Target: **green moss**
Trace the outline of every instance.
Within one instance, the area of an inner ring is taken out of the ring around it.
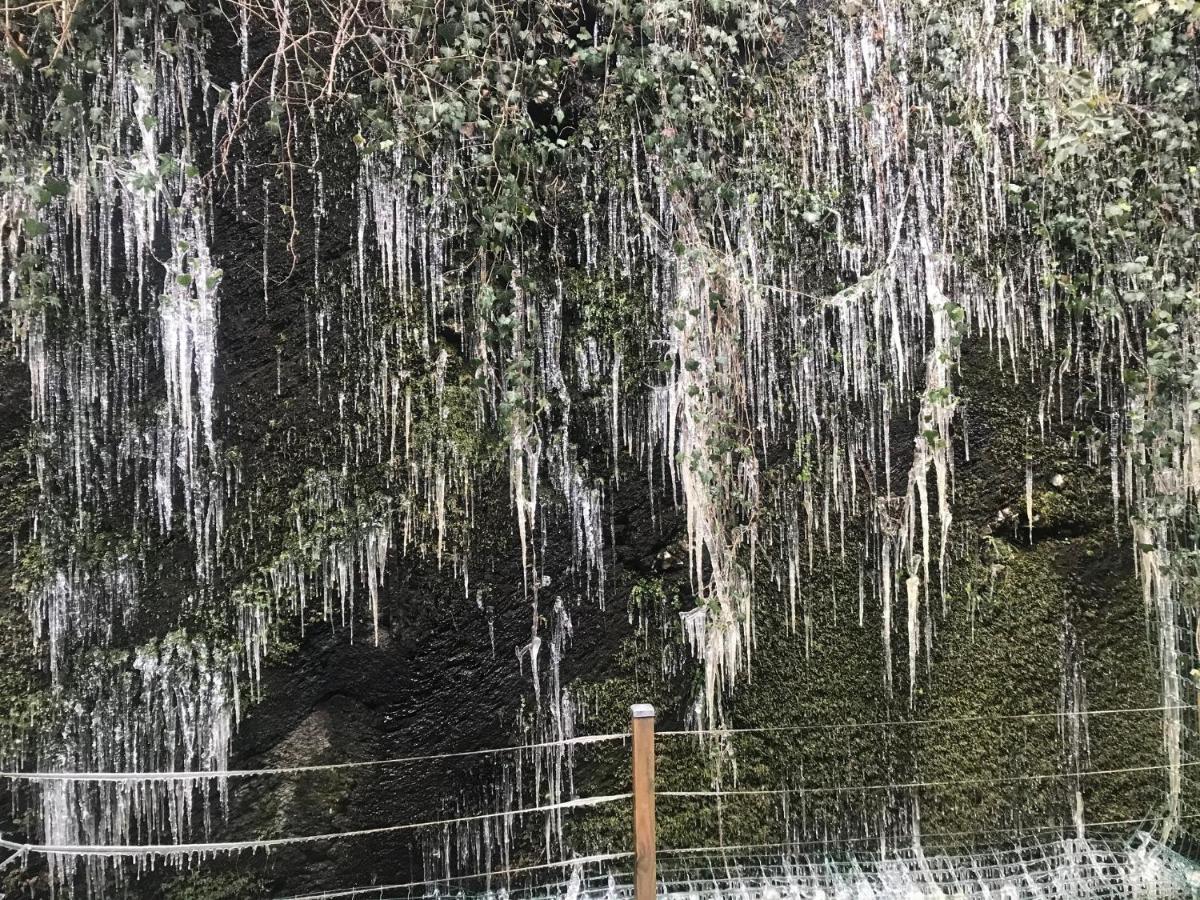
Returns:
[[[256,802],[248,807],[247,824],[255,835],[261,838],[274,838],[303,833],[313,828],[314,819],[325,822],[346,817],[353,821],[353,809],[349,806],[351,794],[359,780],[353,773],[345,770],[335,770],[300,774],[268,790],[261,791]],[[300,765],[317,765],[344,761],[335,751],[305,756]]]
[[[14,572],[9,553],[0,557],[0,582],[13,588],[0,591],[0,755],[18,754],[23,748],[27,735],[37,732],[49,709],[50,701],[48,681],[40,675],[31,624],[26,610],[22,588],[45,567],[40,554],[26,550],[21,554]],[[0,534],[5,536],[6,544],[25,543],[16,539],[24,530],[26,512],[36,495],[36,483],[30,474],[23,446],[16,444],[0,456]],[[28,548],[38,545],[24,544]]]
[[[1146,644],[1141,602],[1129,563],[1128,536],[1114,531],[1107,469],[1090,469],[1072,432],[1051,429],[1044,444],[1026,425],[1036,414],[1036,399],[1013,405],[1009,382],[988,355],[968,352],[973,367],[963,384],[975,436],[971,462],[959,465],[950,564],[944,599],[935,591],[921,617],[931,616],[933,657],[927,658],[923,634],[910,707],[904,608],[896,604],[893,629],[895,696],[884,693],[881,612],[868,584],[859,625],[860,546],[850,540],[843,555],[821,554],[812,570],[801,573],[801,604],[793,615],[763,564],[758,578],[752,663],[724,704],[730,726],[786,729],[700,742],[693,738],[661,737],[658,742],[658,783],[661,790],[788,789],[789,795],[692,799],[662,797],[657,806],[661,848],[780,842],[795,836],[851,836],[895,826],[915,795],[929,847],[960,832],[977,832],[976,843],[1003,840],[1003,828],[1070,824],[1076,783],[1056,775],[1073,767],[1071,736],[1054,717],[1002,720],[998,716],[1057,712],[1074,683],[1063,678],[1064,654],[1079,662],[1087,709],[1156,707],[1157,683]],[[626,731],[630,704],[649,701],[659,708],[659,729],[678,729],[699,687],[699,666],[684,646],[677,612],[689,605],[687,584],[665,577],[633,580],[624,587],[637,628],[613,657],[611,672],[572,685],[592,732]],[[1160,765],[1159,731],[1153,713],[1093,717],[1077,764],[1084,770]],[[1161,772],[1147,771],[1084,778],[1080,785],[1086,819],[1094,823],[1139,818],[1162,798]],[[628,848],[628,805],[618,804],[572,819],[573,845],[618,851]],[[586,758],[580,795],[629,789],[628,747],[610,745]],[[1034,455],[1033,539],[1023,512],[1027,453]],[[937,720],[938,724],[878,725],[888,721]]]
[[[202,874],[198,872],[192,872],[169,881],[164,887],[164,900],[246,900],[250,898],[267,896],[268,890],[262,880],[253,875],[232,873]]]
[[[974,721],[921,729],[918,748],[922,781],[983,780],[982,784],[941,787],[921,808],[929,830],[952,831],[995,828],[1008,821],[1041,826],[1068,819],[1075,800],[1073,780],[1053,777],[1073,767],[1071,730],[1053,717],[999,721],[987,717],[1058,711],[1076,687],[1062,675],[1067,654],[1078,663],[1085,691],[1082,704],[1091,709],[1154,707],[1157,703],[1156,681],[1144,646],[1140,599],[1126,571],[1087,568],[1087,560],[1109,559],[1120,550],[1105,538],[1085,537],[1046,541],[1018,550],[998,541],[993,553],[956,569],[949,614],[939,625],[932,671],[923,714],[939,720],[980,717]],[[1093,717],[1090,721],[1090,741],[1081,746],[1081,769],[1106,769],[1155,764],[1160,758],[1155,720],[1149,715]],[[1087,819],[1098,822],[1140,817],[1162,790],[1153,773],[1085,778],[1082,788]]]
[[[23,611],[8,608],[0,610],[0,751],[5,755],[19,752],[26,733],[34,733],[48,710],[49,700],[48,686],[36,674],[37,668],[29,620]]]
[[[647,389],[661,382],[660,366],[665,365],[662,349],[655,341],[662,329],[658,300],[646,292],[645,273],[611,274],[603,270],[588,271],[572,268],[561,274],[570,300],[564,309],[565,343],[586,351],[592,343],[603,353],[619,354],[621,359],[619,388],[622,393]],[[606,406],[611,402],[611,383],[593,383],[586,394],[577,384],[572,387],[575,398],[588,399]],[[612,183],[617,183],[624,175],[615,170],[611,173]],[[548,277],[561,277],[555,271]]]

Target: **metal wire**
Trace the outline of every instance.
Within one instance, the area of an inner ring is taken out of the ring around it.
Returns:
[[[53,855],[119,857],[144,856],[170,856],[186,854],[211,854],[273,848],[283,846],[303,844],[471,822],[536,813],[595,806],[630,799],[631,793],[577,799],[517,810],[472,815],[425,822],[400,824],[332,833],[255,840],[181,844],[135,845],[43,845],[16,843],[0,838],[0,847]]]
[[[937,781],[862,785],[827,786],[763,789],[702,790],[694,791],[655,791],[655,797],[693,798],[788,795],[792,796],[813,793],[831,793],[930,788],[987,784],[1016,783],[1034,781],[1170,770],[1177,767],[1168,764],[1145,766],[1057,773],[1049,773],[1018,776],[1004,776]],[[1200,765],[1200,760],[1179,763],[1179,769]]]
[[[457,751],[381,759],[258,769],[200,770],[161,772],[124,772],[0,771],[0,777],[16,781],[145,782],[244,778],[393,765],[449,759],[476,757],[562,747],[570,747],[630,739],[629,731],[576,737],[563,740],[479,750]],[[1191,705],[1123,708],[1083,711],[988,715],[865,722],[823,723],[789,726],[769,726],[726,729],[672,730],[656,731],[656,737],[719,736],[764,733],[781,733],[814,730],[837,730],[958,724],[985,721],[1006,721],[1080,716],[1089,717],[1185,710],[1190,710]]]
[[[1146,836],[1140,844],[1068,838],[1047,843],[1036,839],[1004,848],[978,851],[960,856],[928,855],[919,849],[906,849],[893,855],[864,860],[814,860],[784,856],[733,861],[726,858],[698,858],[690,867],[660,868],[659,897],[731,896],[757,898],[773,895],[839,896],[866,885],[870,896],[905,896],[907,892],[942,895],[957,888],[963,896],[1002,896],[1011,900],[1043,900],[1047,897],[1128,897],[1132,888],[1145,888],[1148,896],[1181,896],[1178,891],[1187,889],[1187,874],[1194,867]],[[582,875],[583,860],[571,878],[547,884],[489,889],[486,894],[468,894],[460,889],[440,890],[447,881],[365,887],[286,898],[281,900],[319,900],[342,897],[405,898],[462,897],[561,898],[624,900],[632,895],[631,873],[625,870]],[[424,893],[413,893],[412,888],[427,888]]]
[[[20,781],[144,782],[163,781],[187,781],[220,778],[242,778],[256,776],[290,774],[403,764],[438,760],[484,756],[549,748],[577,746],[630,738],[629,732],[577,737],[563,740],[482,750],[460,751],[384,759],[258,769],[226,770],[202,770],[167,772],[22,772],[0,771],[0,777]]]
[[[656,850],[658,855],[694,855],[769,850],[788,852],[814,847],[828,848],[857,843],[880,843],[886,840],[884,835],[866,835],[864,836],[816,839],[759,844],[738,844],[683,848],[668,848]],[[1011,840],[1018,840],[1025,836],[1034,836],[1044,834],[1061,834],[1064,829],[1063,825],[1025,827],[1017,826],[1005,828],[923,833],[919,836],[922,848],[929,849],[928,839],[937,838],[953,838],[976,837],[986,835],[1004,835]],[[1135,819],[1108,820],[1085,823],[1085,829],[1089,831],[1101,828],[1114,828],[1118,826],[1145,825],[1147,817]],[[902,849],[896,839],[889,841],[895,851]],[[933,845],[942,849],[955,845],[949,844]],[[1200,816],[1182,816],[1183,820]]]
[[[1036,839],[1039,834],[1062,833],[1063,826],[927,833],[920,836],[920,849],[893,843],[889,859],[895,861],[917,859],[922,851],[950,849],[953,845],[929,845],[930,838],[967,837],[991,834],[1005,834],[1012,842],[1012,846],[992,851],[976,851],[959,855],[937,856],[938,865],[971,862],[979,870],[978,859],[982,856],[993,856],[993,862],[984,868],[996,868],[995,859],[1004,854],[1038,852],[1037,862],[1043,864],[1066,856],[1060,841],[1047,845]],[[447,884],[452,882],[489,881],[541,871],[586,866],[634,857],[630,851],[562,859],[554,862],[409,882],[336,889],[321,892],[275,898],[275,900],[333,900],[373,895],[381,898],[383,891],[401,891]],[[807,847],[826,847],[859,842],[881,842],[881,835],[850,838],[784,842],[765,844],[727,844],[712,846],[658,849],[659,857],[707,857],[711,866],[713,856],[720,854],[774,851],[785,857]],[[780,866],[779,858],[739,856],[736,861],[722,860],[723,867],[742,871],[757,866],[764,870]],[[1108,820],[1086,823],[1087,829],[1145,824],[1144,818],[1138,819]],[[847,865],[826,858],[819,863],[790,860],[787,864],[794,867],[826,870],[832,865]],[[1109,853],[1125,849],[1125,843],[1088,839],[1093,848]],[[697,872],[694,864],[687,867],[658,867],[660,881],[668,882],[663,876]],[[626,877],[629,873],[608,873],[605,877]],[[556,882],[551,885],[543,885],[542,889],[564,885],[568,882]],[[1200,815],[1188,815],[1182,819],[1200,819]],[[979,879],[971,878],[973,884],[981,883]],[[868,868],[875,862],[869,859]],[[1044,852],[1051,847],[1055,852]],[[1026,838],[1033,839],[1029,846]]]
[[[594,864],[632,857],[633,852],[623,852],[580,857],[541,864],[452,876],[436,879],[395,884],[376,885],[332,890],[306,894],[275,898],[275,900],[333,900],[337,898],[353,897],[368,893],[409,889],[462,881],[493,879],[516,874],[520,874]]]
[[[30,845],[20,845],[16,850],[2,861],[0,861],[0,871],[6,868],[12,863],[18,859],[27,855],[30,849]]]
[[[656,731],[656,737],[717,736],[763,733],[776,733],[818,730],[847,730],[873,728],[944,725],[990,721],[1008,721],[1135,714],[1187,710],[1194,708],[1186,705],[1165,706],[1012,714],[977,715],[960,717],[895,720],[884,720],[869,722],[816,723],[799,725],[750,727],[722,729],[672,730]]]

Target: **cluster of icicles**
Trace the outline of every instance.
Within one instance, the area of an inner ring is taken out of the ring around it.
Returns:
[[[880,0],[862,15],[829,17],[827,57],[776,98],[767,118],[784,133],[751,132],[744,150],[749,171],[786,171],[796,194],[841,199],[818,215],[834,232],[825,238],[769,188],[750,185],[712,222],[702,222],[636,129],[579,168],[586,209],[575,234],[556,234],[551,259],[590,275],[593,289],[649,297],[651,329],[643,349],[667,364],[650,388],[625,382],[626,348],[592,335],[571,343],[563,310],[577,300],[561,277],[538,291],[515,289],[507,341],[489,345],[477,289],[449,276],[468,223],[451,190],[473,151],[466,145],[417,161],[402,147],[364,159],[360,173],[354,289],[338,291],[316,279],[305,353],[322,404],[335,413],[343,473],[376,467],[388,473],[389,501],[359,496],[337,476],[305,476],[281,554],[262,562],[254,552],[254,489],[222,453],[215,381],[220,274],[210,256],[211,195],[192,169],[195,109],[220,121],[199,45],[120,65],[96,82],[95,106],[112,112],[104,139],[67,136],[50,168],[71,190],[55,202],[47,247],[64,307],[15,317],[31,377],[36,470],[46,509],[33,532],[51,562],[28,602],[66,712],[39,766],[76,770],[226,769],[238,710],[239,676],[255,682],[280,614],[305,616],[309,604],[349,625],[363,596],[376,622],[387,559],[394,550],[448,557],[469,593],[466,553],[475,472],[454,433],[455,380],[440,330],[454,331],[479,364],[473,424],[504,421],[511,494],[534,630],[519,656],[544,697],[536,716],[538,739],[570,736],[574,715],[556,666],[570,629],[563,596],[554,596],[551,677],[543,666],[538,606],[548,585],[570,584],[596,603],[604,601],[606,494],[621,484],[619,456],[639,465],[656,493],[684,510],[696,606],[679,625],[706,673],[694,721],[720,724],[722,696],[749,665],[754,638],[752,598],[760,562],[807,632],[818,597],[801,594],[815,556],[857,554],[865,575],[858,596],[881,604],[884,689],[915,691],[933,639],[933,601],[944,589],[953,492],[954,372],[961,332],[982,336],[1017,377],[1043,386],[1047,410],[1061,404],[1064,378],[1055,293],[1043,287],[1044,250],[1012,258],[989,252],[1014,215],[1005,190],[1020,168],[1016,146],[1032,144],[1045,123],[1021,119],[1005,74],[1013,42],[1050,65],[1088,68],[1102,82],[1108,66],[1078,29],[1041,27],[1058,13],[1051,2],[1025,4],[1017,27],[998,24],[995,0],[961,8],[957,81],[991,125],[969,139],[923,106],[905,72],[928,63],[921,28],[898,0]],[[99,521],[129,514],[132,534],[184,532],[192,548],[199,604],[226,603],[240,638],[227,650],[178,633],[132,656],[104,650],[138,612],[141,556],[136,549],[94,548]],[[209,806],[187,780],[129,787],[60,782],[40,786],[47,842],[73,844],[184,838]],[[1177,593],[1163,535],[1144,535],[1143,582],[1160,624],[1164,707],[1178,707]],[[1171,471],[1137,485],[1117,437],[1111,450],[1115,493],[1194,497],[1200,482],[1195,447]],[[3,301],[9,302],[22,196],[4,196]],[[537,792],[569,793],[569,760],[560,753],[537,761]],[[605,472],[589,467],[567,437],[577,427],[610,449]],[[224,556],[253,572],[228,600],[211,595]],[[892,437],[915,414],[918,429],[910,464],[894,473]],[[548,546],[565,520],[573,552],[569,572],[547,572]],[[1167,712],[1173,818],[1178,811],[1180,719]],[[805,477],[768,481],[760,470],[777,458],[805,459]],[[236,537],[225,536],[226,505],[246,513]],[[489,860],[495,833],[466,854]],[[1100,366],[1071,346],[1070,366]],[[907,652],[904,678],[895,673],[893,648]],[[510,377],[528,359],[528,378]],[[732,434],[749,452],[725,446]]]
[[[490,783],[481,790],[465,790],[444,808],[453,817],[469,817],[486,807],[499,815],[479,821],[464,821],[441,826],[422,836],[423,877],[431,883],[467,872],[494,872],[512,869],[520,863],[515,849],[524,844],[538,846],[545,859],[570,858],[571,849],[564,836],[565,819],[569,814],[566,803],[578,797],[574,780],[577,726],[585,717],[562,674],[561,665],[572,638],[573,627],[566,603],[560,598],[554,602],[546,644],[537,636],[517,651],[518,661],[533,683],[533,709],[523,711],[525,746],[515,753],[501,758]],[[531,826],[539,820],[519,811],[543,806],[550,808],[541,819],[541,834],[534,834]]]
[[[239,462],[222,454],[215,388],[221,272],[211,259],[211,193],[196,167],[194,116],[221,114],[203,62],[204,44],[163,50],[165,36],[146,25],[153,38],[145,52],[123,51],[111,74],[98,74],[88,101],[100,115],[63,136],[56,158],[30,159],[23,180],[67,187],[38,209],[19,180],[0,197],[0,301],[11,310],[14,342],[27,362],[31,386],[32,456],[41,499],[21,553],[33,561],[26,599],[36,642],[44,654],[57,703],[50,728],[23,745],[23,760],[42,771],[135,772],[227,770],[246,675],[254,692],[271,624],[282,610],[303,617],[310,595],[330,619],[336,611],[348,626],[360,594],[376,614],[392,534],[390,512],[373,499],[351,497],[329,478],[316,474],[297,488],[296,515],[278,557],[254,562],[244,583],[224,599],[213,590],[224,567],[243,567],[254,536],[254,492],[241,493]],[[44,842],[70,846],[183,841],[198,830],[209,834],[214,792],[225,803],[224,780],[182,778],[159,782],[53,780],[37,784]],[[183,608],[210,608],[231,623],[240,641],[176,630],[124,650],[161,604],[146,604],[145,546],[168,535],[184,536],[193,571]],[[31,306],[18,302],[18,256],[23,244],[41,251],[57,302]],[[103,895],[110,861],[96,855],[85,860],[85,879],[96,896]],[[76,859],[52,854],[51,874],[58,882],[73,883]],[[251,533],[225,534],[226,499],[247,511],[239,520]],[[46,225],[46,234],[25,233],[32,218]]]
[[[859,557],[859,624],[867,597],[880,604],[883,682],[889,695],[899,680],[912,703],[932,647],[937,604],[944,610],[959,411],[954,391],[960,341],[967,336],[983,339],[1006,370],[1042,391],[1040,423],[1073,407],[1067,384],[1077,373],[1096,380],[1101,408],[1125,403],[1116,371],[1129,346],[1123,323],[1093,321],[1097,352],[1073,329],[1065,332],[1046,247],[1015,255],[994,251],[1015,228],[1032,230],[1010,193],[1022,170],[1022,149],[1054,135],[1055,122],[1024,113],[1007,72],[1010,54],[1038,58],[1047,69],[1084,70],[1111,90],[1108,59],[1053,1],[1004,10],[988,0],[954,12],[956,106],[970,108],[983,126],[970,131],[944,123],[908,74],[934,65],[928,36],[902,3],[879,2],[860,16],[828,19],[829,55],[774,99],[768,127],[747,139],[743,170],[788,173],[788,187],[814,198],[838,198],[835,208],[815,212],[830,240],[768,187],[748,183],[714,222],[697,223],[692,198],[680,195],[636,128],[580,168],[585,200],[581,234],[555,237],[554,257],[593,276],[591,290],[650,298],[647,354],[666,361],[667,374],[647,390],[623,382],[624,348],[588,336],[563,353],[561,280],[539,294],[515,290],[512,340],[499,351],[471,338],[488,332],[469,294],[427,280],[452,253],[453,233],[443,230],[445,180],[456,175],[444,159],[418,179],[404,154],[364,164],[360,185],[371,235],[388,289],[426,299],[421,324],[449,321],[484,364],[483,416],[513,397],[542,401],[554,418],[508,417],[511,494],[537,622],[540,565],[556,515],[572,524],[576,572],[594,570],[601,584],[603,557],[587,555],[604,492],[559,489],[557,508],[540,499],[545,461],[552,463],[550,484],[619,483],[618,456],[627,454],[685,512],[692,585],[698,602],[679,623],[706,676],[694,721],[719,725],[722,696],[748,667],[754,641],[752,599],[759,559],[808,631],[817,597],[800,593],[817,555]],[[1179,586],[1170,574],[1168,534],[1146,536],[1155,551],[1138,557],[1158,636],[1170,779],[1167,831],[1177,822],[1180,773]],[[1146,483],[1134,477],[1136,449],[1115,429],[1109,449],[1115,505],[1148,504],[1161,492],[1177,503],[1196,496],[1196,453],[1190,443],[1177,451],[1175,466]],[[573,419],[612,450],[607,472],[590,472],[562,440]],[[766,459],[806,459],[806,477],[773,481],[760,477]],[[533,380],[505,380],[505,366],[532,357]],[[891,442],[915,418],[911,455]],[[572,404],[566,383],[584,388],[593,401]],[[1191,411],[1179,410],[1181,432],[1195,438]],[[741,437],[750,454],[724,446],[730,433]],[[894,650],[906,656],[902,675],[893,663]],[[1029,83],[1026,93],[1055,89]]]
[[[39,563],[29,589],[29,609],[60,706],[53,715],[53,731],[26,745],[39,768],[75,771],[188,770],[226,768],[236,715],[237,658],[177,631],[130,651],[110,649],[139,616],[143,576],[141,537],[179,531],[190,544],[196,583],[211,584],[224,515],[215,419],[214,379],[220,273],[211,261],[207,198],[194,164],[189,128],[192,105],[208,87],[198,51],[147,57],[130,51],[112,71],[95,78],[92,125],[66,131],[54,158],[30,160],[27,180],[67,186],[39,210],[19,188],[4,195],[3,300],[12,309],[14,338],[28,364],[31,385],[32,463],[41,497],[24,552]],[[104,784],[64,781],[39,784],[42,833],[48,842],[78,844],[126,843],[161,835],[181,836],[210,811],[207,786],[185,780],[168,785]],[[16,257],[22,236],[21,219],[41,219],[47,233],[24,238],[43,253],[57,305],[18,307]],[[76,871],[74,859],[52,858],[54,880],[70,882]],[[112,532],[136,537],[121,544]],[[87,872],[99,878],[103,860]]]
[[[64,136],[53,158],[32,157],[0,199],[0,302],[12,312],[13,339],[29,368],[33,435],[31,464],[42,496],[22,553],[36,562],[26,594],[34,635],[47,663],[57,701],[52,727],[27,743],[15,765],[72,772],[180,772],[227,769],[245,681],[256,697],[262,662],[279,615],[335,619],[353,635],[356,610],[368,608],[377,640],[384,570],[394,543],[405,551],[427,543],[418,523],[437,516],[451,491],[468,497],[462,464],[446,455],[449,443],[425,444],[410,433],[419,416],[402,367],[391,371],[386,353],[366,383],[347,385],[335,398],[341,423],[360,414],[373,438],[386,434],[386,445],[348,444],[346,466],[362,466],[372,453],[406,475],[410,489],[392,492],[404,502],[356,494],[340,475],[309,471],[292,492],[293,514],[282,536],[257,521],[262,485],[244,483],[242,457],[222,451],[215,390],[221,273],[211,258],[211,188],[197,169],[196,141],[210,140],[209,158],[217,158],[220,126],[230,107],[207,77],[204,43],[171,46],[152,15],[142,25],[145,47],[114,49],[120,63],[96,77],[86,104],[100,113]],[[168,843],[210,832],[213,793],[226,802],[225,780],[182,778],[159,782],[47,780],[36,784],[43,841],[62,846]],[[145,544],[175,533],[186,537],[195,592],[183,598],[182,607],[211,611],[231,625],[228,639],[178,629],[121,651],[160,609],[146,609]],[[23,246],[41,252],[57,303],[30,306],[19,301],[19,256]],[[91,892],[104,895],[111,859],[53,854],[51,872],[55,881],[72,885],[78,861]],[[313,366],[320,377],[328,333],[322,311],[315,316]],[[37,208],[24,183],[68,186]],[[222,597],[215,586],[228,571],[249,571],[239,585]],[[237,529],[226,531],[226,502],[237,510]],[[369,309],[346,314],[373,327]],[[31,219],[48,226],[43,236],[23,225]],[[281,549],[264,560],[258,541]],[[233,191],[244,188],[245,168],[240,166]],[[442,519],[435,524],[439,543],[448,528]],[[213,128],[196,129],[197,111]],[[5,98],[15,119],[16,93]]]

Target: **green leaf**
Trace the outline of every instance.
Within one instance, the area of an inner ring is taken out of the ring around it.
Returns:
[[[83,90],[76,86],[71,84],[64,84],[60,90],[60,98],[68,104],[75,104],[82,103],[86,98],[86,94]]]
[[[69,185],[64,181],[48,175],[44,180],[43,185],[44,189],[50,197],[58,197],[65,196],[69,190]]]

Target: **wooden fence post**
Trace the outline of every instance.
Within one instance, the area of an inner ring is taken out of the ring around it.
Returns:
[[[654,788],[655,758],[655,708],[648,704],[636,704],[631,707],[633,804],[634,814],[635,875],[635,900],[654,900],[657,892],[656,877],[655,801]]]

